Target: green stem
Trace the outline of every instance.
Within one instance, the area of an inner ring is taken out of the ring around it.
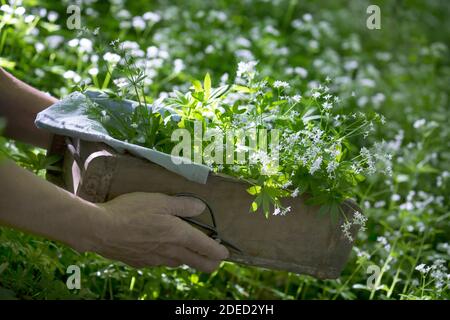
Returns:
[[[411,280],[413,274],[415,270],[415,268],[419,260],[422,253],[423,248],[426,236],[426,233],[424,233],[424,234],[421,241],[419,249],[415,258],[414,263],[413,263],[402,291],[402,295],[403,293],[404,295],[409,287],[409,284]]]
[[[109,64],[108,64],[107,68],[107,72],[104,80],[102,86],[102,90],[106,89],[108,86],[111,79],[112,74],[113,70]]]

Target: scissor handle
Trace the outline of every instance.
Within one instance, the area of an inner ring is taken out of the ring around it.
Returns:
[[[206,200],[199,196],[193,193],[184,192],[182,193],[178,193],[174,195],[177,196],[182,196],[195,198],[203,202],[206,206],[211,216],[212,222],[214,229],[214,230],[217,234],[217,227],[215,217],[213,211],[211,207]],[[208,226],[206,227],[211,230],[210,228],[212,227]]]
[[[174,196],[182,196],[195,198],[203,202],[206,206],[211,216],[213,226],[211,226],[206,224],[187,217],[181,217],[183,220],[191,223],[201,227],[210,231],[213,233],[210,237],[231,248],[240,253],[243,253],[242,250],[237,247],[228,241],[221,238],[218,233],[215,217],[213,211],[211,207],[206,200],[199,196],[193,193],[189,193],[183,192],[185,193],[178,193]]]

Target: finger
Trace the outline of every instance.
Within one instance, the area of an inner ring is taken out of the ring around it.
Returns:
[[[199,230],[193,227],[186,222],[179,220],[184,226],[179,236],[180,243],[185,247],[212,260],[223,260],[228,258],[229,254],[228,249]]]
[[[208,258],[197,253],[187,248],[180,246],[169,245],[165,248],[162,248],[164,255],[172,259],[177,259],[183,263],[188,265],[198,270],[209,273],[215,271],[219,266],[221,261],[208,259]]]
[[[126,259],[122,260],[127,264],[134,268],[155,267],[163,266],[168,267],[173,267],[171,268],[178,267],[184,263],[175,257],[174,258],[153,253],[150,256],[139,259]]]
[[[161,261],[161,265],[164,266],[173,268],[181,266],[184,263],[178,259],[166,257],[167,256],[162,256]]]
[[[205,210],[206,206],[201,200],[195,198],[183,196],[178,197],[174,196],[170,196],[164,195],[165,207],[168,214],[184,217],[189,217],[196,216],[200,214]]]

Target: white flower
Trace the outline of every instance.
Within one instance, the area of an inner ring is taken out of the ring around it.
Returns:
[[[322,104],[322,107],[326,110],[330,110],[332,108],[332,104],[328,102],[326,102]]]
[[[185,69],[185,65],[183,61],[184,60],[179,59],[175,59],[174,62],[174,73],[179,73]]]
[[[305,13],[302,18],[303,18],[304,21],[308,22],[312,21],[313,18],[311,14],[309,13]]]
[[[286,208],[282,210],[281,215],[285,215],[291,211],[291,207],[289,206],[287,207]]]
[[[22,7],[17,7],[14,12],[15,14],[19,16],[23,16],[24,15],[26,11],[24,7],[20,6]]]
[[[6,13],[12,14],[13,12],[13,7],[12,9],[9,5],[5,4],[0,7],[0,11],[2,11]]]
[[[360,226],[360,230],[363,231],[365,230],[365,225],[367,221],[368,218],[358,211],[354,213],[353,219],[353,223],[354,225],[358,225]]]
[[[142,17],[138,16],[136,17],[134,17],[132,21],[132,26],[137,30],[144,30],[146,27],[146,22]]]
[[[35,45],[36,52],[38,52],[38,53],[43,51],[45,49],[45,45],[40,42],[37,42]]]
[[[275,89],[276,88],[287,88],[289,87],[289,83],[285,82],[286,81],[282,81],[276,80],[278,81],[275,81],[273,85]]]
[[[152,12],[146,12],[145,14],[144,12],[143,19],[145,20],[153,22],[151,23],[156,23],[160,21],[161,20],[161,16],[159,14]]]
[[[116,39],[112,41],[111,40],[110,44],[112,47],[116,47],[119,43],[120,45],[120,39]]]
[[[383,200],[382,200],[375,202],[374,207],[375,208],[383,208],[386,204],[387,203]]]
[[[426,120],[424,119],[419,119],[415,121],[413,125],[414,128],[417,129],[423,126],[424,124],[425,126]]]
[[[430,271],[431,267],[427,267],[426,265],[422,263],[417,266],[416,266],[415,270],[416,270],[423,274],[428,273]]]
[[[294,198],[296,198],[299,194],[299,188],[297,188],[292,192],[291,196]]]
[[[341,228],[344,235],[350,242],[353,242],[353,238],[350,230],[352,225],[351,222],[347,221],[341,225]]]
[[[229,79],[229,75],[228,73],[224,73],[221,77],[220,80],[221,84],[223,84],[227,83],[228,79]]]
[[[54,22],[58,19],[59,15],[58,13],[54,11],[50,11],[47,16],[48,21],[53,22]]]
[[[103,57],[104,60],[112,65],[115,65],[120,61],[121,57],[117,54],[109,52],[108,52],[104,54]]]
[[[147,57],[150,58],[155,58],[159,55],[158,54],[159,49],[155,46],[151,46],[147,48]]]
[[[96,67],[92,67],[94,68],[90,68],[88,71],[88,72],[91,76],[95,76],[94,77],[98,75],[99,71],[100,70]]]
[[[377,241],[383,246],[386,251],[390,251],[391,247],[386,238],[387,237],[382,236],[378,236],[380,237],[377,237]]]
[[[54,35],[47,37],[46,40],[47,43],[49,48],[51,49],[55,49],[61,44],[64,42],[64,37],[63,37],[59,35]]]
[[[139,50],[140,48],[138,43],[134,41],[125,41],[121,43],[121,48],[124,50]]]
[[[145,137],[143,135],[139,135],[137,139],[135,140],[139,143],[145,143]]]
[[[344,65],[344,69],[348,71],[350,71],[358,68],[358,62],[354,60],[349,60],[351,61],[347,61]]]
[[[27,24],[31,23],[35,18],[35,16],[33,15],[28,15],[24,18],[24,22]]]
[[[292,185],[292,181],[290,180],[289,180],[281,186],[283,187],[281,188],[285,189],[291,186]]]
[[[294,71],[302,78],[306,78],[308,74],[308,71],[305,69],[301,67],[295,67]]]
[[[92,56],[91,54],[90,61],[95,64],[98,62],[99,58],[99,56],[95,54],[93,54]]]
[[[292,96],[292,100],[296,103],[299,103],[301,101],[302,97],[302,96],[297,94],[297,95]]]
[[[214,52],[215,50],[214,46],[212,45],[208,45],[205,49],[205,53],[208,54],[210,54]]]
[[[122,88],[127,86],[128,84],[128,79],[122,77],[122,78],[115,79],[114,81],[113,81],[115,85],[119,88]]]
[[[360,84],[363,86],[372,88],[375,87],[376,84],[374,80],[366,78],[363,78],[359,80]]]
[[[334,173],[334,172],[338,166],[338,163],[334,161],[332,161],[328,163],[327,168],[327,173],[330,174]]]
[[[313,163],[310,168],[309,172],[312,176],[318,169],[319,171],[322,161],[322,157],[318,157]]]
[[[406,202],[400,205],[399,207],[401,210],[410,211],[414,210],[414,208],[415,208],[413,203],[408,201],[409,202]]]
[[[255,66],[257,65],[257,61],[242,62],[242,61],[238,63],[237,77],[247,76],[248,77],[252,79],[255,73]]]
[[[163,59],[168,59],[170,55],[169,54],[166,50],[159,50],[158,52],[158,56]]]
[[[255,58],[253,54],[250,50],[245,49],[235,50],[235,55],[237,59],[249,61],[254,60]]]
[[[314,91],[312,94],[312,97],[315,99],[319,98],[321,95],[322,94],[318,91]]]
[[[81,38],[79,42],[80,50],[82,52],[88,52],[88,53],[92,52],[93,45],[91,40],[90,40],[86,38]]]
[[[72,47],[77,47],[79,44],[79,39],[75,38],[73,39],[71,39],[68,43],[69,46]]]
[[[67,70],[63,75],[64,78],[67,79],[73,80],[73,82],[77,83],[81,81],[81,77],[75,72],[71,70]]]
[[[242,37],[238,37],[236,40],[236,44],[239,46],[249,48],[247,47],[251,47],[251,41],[246,38]]]
[[[117,13],[117,18],[122,19],[129,19],[131,16],[130,12],[128,10],[122,9],[118,12]]]

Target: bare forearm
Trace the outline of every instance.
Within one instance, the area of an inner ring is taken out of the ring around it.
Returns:
[[[40,130],[33,124],[37,113],[38,113],[58,100],[28,85],[17,79],[7,72],[0,68],[0,117],[4,117],[7,121],[7,125],[5,134],[10,138],[44,148],[49,148],[52,137],[50,133]]]
[[[68,244],[79,251],[88,251],[95,250],[93,244],[95,240],[96,228],[99,228],[98,222],[102,213],[100,209],[95,205],[85,201],[61,189],[8,161],[1,161],[0,166],[0,225],[10,226]]]

